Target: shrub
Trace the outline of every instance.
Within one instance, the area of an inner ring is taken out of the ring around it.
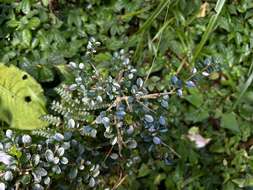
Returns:
[[[70,62],[66,68],[71,74],[73,79],[55,89],[59,96],[59,100],[54,100],[51,105],[52,114],[43,116],[43,120],[53,125],[49,129],[33,130],[30,135],[17,132],[9,129],[2,135],[1,150],[1,161],[5,171],[1,174],[3,182],[7,187],[12,187],[14,183],[16,187],[39,189],[48,188],[64,188],[109,187],[113,176],[121,176],[121,180],[134,174],[141,163],[147,162],[148,158],[161,159],[168,164],[173,160],[181,157],[166,141],[164,137],[171,132],[166,118],[170,96],[183,96],[183,88],[196,88],[196,83],[195,79],[184,82],[174,75],[171,80],[170,91],[151,93],[144,86],[146,80],[138,77],[137,71],[131,63],[130,54],[123,50],[115,53],[111,63],[111,68],[109,72],[104,74],[99,72],[93,64],[93,55],[96,51],[96,46],[101,44],[92,37],[87,46],[85,63]],[[194,78],[197,74],[195,69],[189,78]],[[202,72],[211,65],[207,65]]]

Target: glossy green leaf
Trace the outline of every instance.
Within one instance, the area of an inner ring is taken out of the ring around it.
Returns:
[[[30,11],[31,7],[30,0],[22,0],[21,3],[21,9],[24,14],[28,14]]]
[[[11,20],[7,22],[7,26],[14,28],[19,26],[20,24],[20,22],[14,19]]]
[[[34,17],[29,21],[28,26],[30,29],[35,30],[40,24],[40,19],[36,17]]]
[[[28,47],[29,47],[32,39],[32,35],[30,31],[31,30],[24,29],[22,32],[22,41],[23,39],[22,44],[23,42],[25,46]]]
[[[11,147],[8,151],[9,154],[18,158],[20,158],[22,155],[22,153],[15,145]]]

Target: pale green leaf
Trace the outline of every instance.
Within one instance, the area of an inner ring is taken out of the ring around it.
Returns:
[[[31,30],[24,29],[22,32],[22,36],[23,42],[25,46],[29,47],[32,39],[32,35],[30,31]]]
[[[30,0],[22,0],[21,3],[21,9],[23,13],[28,14],[30,11],[31,7]]]
[[[49,4],[49,0],[42,0],[42,2],[44,6],[48,6]]]
[[[45,98],[43,94],[43,90],[39,84],[28,74],[24,72],[13,66],[8,67],[3,64],[0,64],[0,120],[5,122],[11,127],[26,130],[30,130],[44,127],[48,124],[41,120],[41,116],[46,114],[46,103]]]
[[[40,24],[40,19],[38,17],[34,17],[29,21],[28,26],[30,29],[35,30]]]

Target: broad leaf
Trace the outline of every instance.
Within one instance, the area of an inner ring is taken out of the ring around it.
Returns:
[[[28,74],[24,72],[13,66],[8,67],[0,63],[0,120],[6,122],[10,127],[15,128],[26,130],[30,130],[45,127],[47,124],[39,118],[46,113],[46,105],[45,98],[43,94],[43,90],[39,84]]]
[[[224,113],[221,118],[221,127],[228,129],[234,132],[240,132],[240,129],[238,125],[238,122],[237,122],[235,114],[233,112],[231,113]]]
[[[184,98],[193,105],[197,107],[200,107],[203,103],[203,96],[200,94],[195,93],[191,95],[188,95]]]
[[[31,5],[30,0],[22,0],[21,3],[21,9],[24,14],[28,14],[29,13],[31,9]]]
[[[32,39],[32,35],[30,31],[31,30],[25,29],[22,31],[22,38],[23,42],[26,47],[29,47]]]

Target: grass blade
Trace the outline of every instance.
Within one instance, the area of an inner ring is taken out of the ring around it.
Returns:
[[[249,77],[244,85],[238,98],[233,106],[232,110],[233,109],[237,108],[236,107],[239,103],[241,99],[247,90],[250,85],[252,84],[253,78],[253,71],[252,71]],[[251,67],[253,65],[253,61],[252,60]]]
[[[157,17],[158,15],[159,17],[159,15],[170,2],[170,0],[165,0],[161,1],[161,2],[156,9],[152,14],[145,22],[137,32],[138,33],[140,33],[146,31]]]
[[[193,55],[192,61],[193,65],[196,59],[200,53],[203,47],[208,39],[208,38],[210,34],[213,30],[214,28],[219,15],[220,14],[222,9],[224,5],[226,0],[218,0],[217,4],[216,2],[216,6],[215,8],[216,14],[211,17],[210,19],[206,30],[202,37],[201,41],[200,42],[197,46],[195,51]]]
[[[154,54],[155,54],[152,62],[151,65],[150,70],[149,68],[148,73],[144,81],[144,86],[147,81],[152,71],[154,64],[156,60],[159,49],[159,48],[162,38],[163,31],[162,30],[160,37],[158,41],[158,44],[156,50]],[[165,14],[164,23],[165,24],[167,19],[169,8],[167,7],[166,16]]]
[[[140,58],[140,54],[143,48],[144,37],[149,28],[153,22],[159,15],[167,6],[171,1],[169,0],[162,0],[161,2],[151,15],[140,28],[136,33],[136,35],[140,35],[140,38],[139,38],[137,47],[134,55],[133,58],[135,62],[139,63]]]

